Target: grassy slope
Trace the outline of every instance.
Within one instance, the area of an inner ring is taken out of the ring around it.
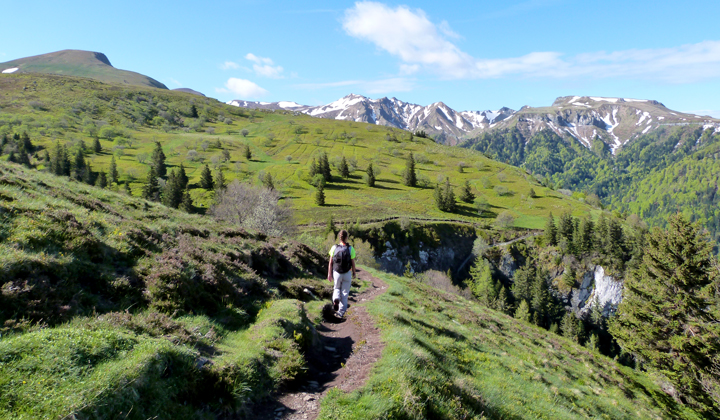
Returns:
[[[350,394],[332,390],[322,404],[321,419],[418,418],[454,419],[478,418],[501,419],[562,419],[595,418],[599,419],[676,418],[699,419],[697,414],[676,403],[646,374],[632,370],[566,339],[417,282],[374,271],[390,285],[388,292],[367,305],[382,331],[386,347],[366,386]]]
[[[257,182],[259,172],[270,173],[287,198],[292,199],[299,224],[325,222],[331,214],[337,220],[354,221],[395,216],[413,216],[482,222],[469,205],[463,205],[458,213],[445,214],[435,208],[431,188],[408,188],[403,185],[401,176],[407,154],[412,151],[421,163],[417,165],[419,178],[432,185],[448,176],[456,189],[468,180],[477,195],[487,198],[494,216],[507,210],[516,216],[516,227],[541,228],[549,211],[557,214],[572,210],[577,216],[593,209],[541,186],[519,169],[488,159],[474,151],[442,146],[425,139],[407,140],[408,132],[361,123],[320,119],[283,112],[251,112],[188,94],[151,89],[120,87],[74,78],[22,75],[6,75],[0,79],[0,134],[27,131],[35,144],[50,148],[55,138],[66,142],[82,140],[90,146],[93,132],[102,131],[103,123],[116,127],[123,133],[115,138],[101,137],[103,153],[87,156],[95,170],[107,170],[113,148],[124,147],[122,155],[116,151],[122,181],[130,180],[134,194],[138,194],[149,165],[138,161],[137,157],[151,154],[155,140],[160,141],[172,167],[184,163],[193,184],[199,182],[201,166],[218,158],[222,150],[214,146],[218,139],[231,155],[230,161],[218,163],[228,180],[237,179]],[[348,180],[339,180],[326,187],[326,207],[317,207],[314,203],[314,188],[307,181],[308,164],[319,152],[327,152],[331,162],[343,156],[356,161],[358,168],[364,170],[370,162],[381,171],[377,188],[371,189],[364,184],[361,171],[355,171]],[[165,126],[166,132],[152,121],[162,109],[177,117],[174,124]],[[196,205],[207,206],[213,193],[198,189],[192,192]],[[191,103],[196,104],[202,121],[186,116]],[[248,162],[241,154],[243,144],[249,144],[254,157]],[[512,194],[500,197],[494,190],[497,185],[507,187]],[[188,153],[194,149],[200,158],[196,161],[188,161]],[[469,166],[461,175],[457,170],[460,161]],[[539,198],[528,199],[530,187],[534,189]],[[396,137],[400,142],[386,141],[387,134]],[[250,131],[247,137],[240,135],[243,129]],[[270,133],[276,138],[268,141]]]
[[[56,52],[14,60],[0,64],[0,70],[16,67],[20,68],[19,73],[38,73],[85,77],[107,83],[111,83],[140,86],[146,86],[167,89],[165,85],[154,79],[138,73],[114,68],[103,54],[88,51],[72,50],[64,50]]]
[[[104,418],[122,413],[130,418],[213,418],[218,413],[242,411],[247,402],[264,397],[282,383],[301,375],[305,366],[301,351],[309,342],[312,327],[305,316],[302,302],[279,297],[278,283],[317,275],[322,268],[319,256],[300,244],[274,238],[269,239],[216,223],[206,217],[185,214],[143,200],[88,186],[0,161],[0,419],[64,418],[73,414],[80,418]]]

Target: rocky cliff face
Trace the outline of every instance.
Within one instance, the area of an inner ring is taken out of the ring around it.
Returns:
[[[607,317],[614,313],[622,299],[622,294],[624,282],[606,274],[604,268],[598,265],[591,271],[585,273],[579,289],[574,289],[571,294],[570,301],[571,307],[574,313],[579,316],[586,316],[591,310],[594,305],[599,305],[604,316]]]

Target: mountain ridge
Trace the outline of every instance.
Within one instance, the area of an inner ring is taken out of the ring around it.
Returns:
[[[162,89],[169,89],[164,84],[148,76],[132,71],[118,69],[112,66],[111,62],[105,54],[100,52],[67,49],[50,53],[26,57],[0,63],[0,73],[9,74],[16,73],[34,73],[51,74],[68,76],[85,77],[104,82],[130,85],[147,86]]]
[[[620,147],[640,136],[666,125],[701,124],[714,127],[720,132],[720,119],[670,110],[657,100],[587,96],[559,96],[550,107],[523,107],[517,111],[504,107],[497,110],[473,111],[456,111],[441,101],[425,106],[405,102],[396,98],[373,99],[360,95],[350,94],[326,105],[309,106],[287,101],[273,102],[261,102],[238,100],[230,100],[227,104],[250,109],[285,110],[304,113],[316,117],[363,122],[394,127],[414,132],[422,130],[441,143],[456,145],[485,132],[517,127],[527,140],[542,129],[549,129],[562,137],[572,137],[589,149],[596,138],[606,144],[614,155]]]

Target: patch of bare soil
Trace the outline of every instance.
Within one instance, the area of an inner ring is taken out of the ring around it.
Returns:
[[[337,388],[347,393],[363,386],[375,362],[379,359],[384,346],[380,339],[380,331],[376,328],[363,303],[371,300],[386,291],[388,285],[363,270],[358,270],[358,279],[373,282],[367,291],[358,294],[351,291],[349,299],[349,308],[343,320],[334,319],[329,301],[325,308],[324,321],[317,327],[320,343],[308,354],[309,372],[304,381],[277,395],[271,400],[253,410],[253,417],[259,419],[312,420],[317,417],[321,400],[330,389]]]

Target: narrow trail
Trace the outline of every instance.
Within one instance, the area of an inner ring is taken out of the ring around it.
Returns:
[[[317,328],[320,343],[308,354],[309,371],[306,379],[295,389],[274,396],[273,400],[265,404],[254,413],[256,419],[314,420],[319,412],[321,400],[330,389],[337,388],[345,392],[353,391],[364,384],[373,366],[380,356],[384,345],[380,339],[380,331],[375,326],[363,303],[374,299],[386,291],[388,285],[364,270],[358,269],[358,278],[373,283],[364,293],[351,293],[349,300],[349,308],[343,321],[338,322],[327,317]]]

